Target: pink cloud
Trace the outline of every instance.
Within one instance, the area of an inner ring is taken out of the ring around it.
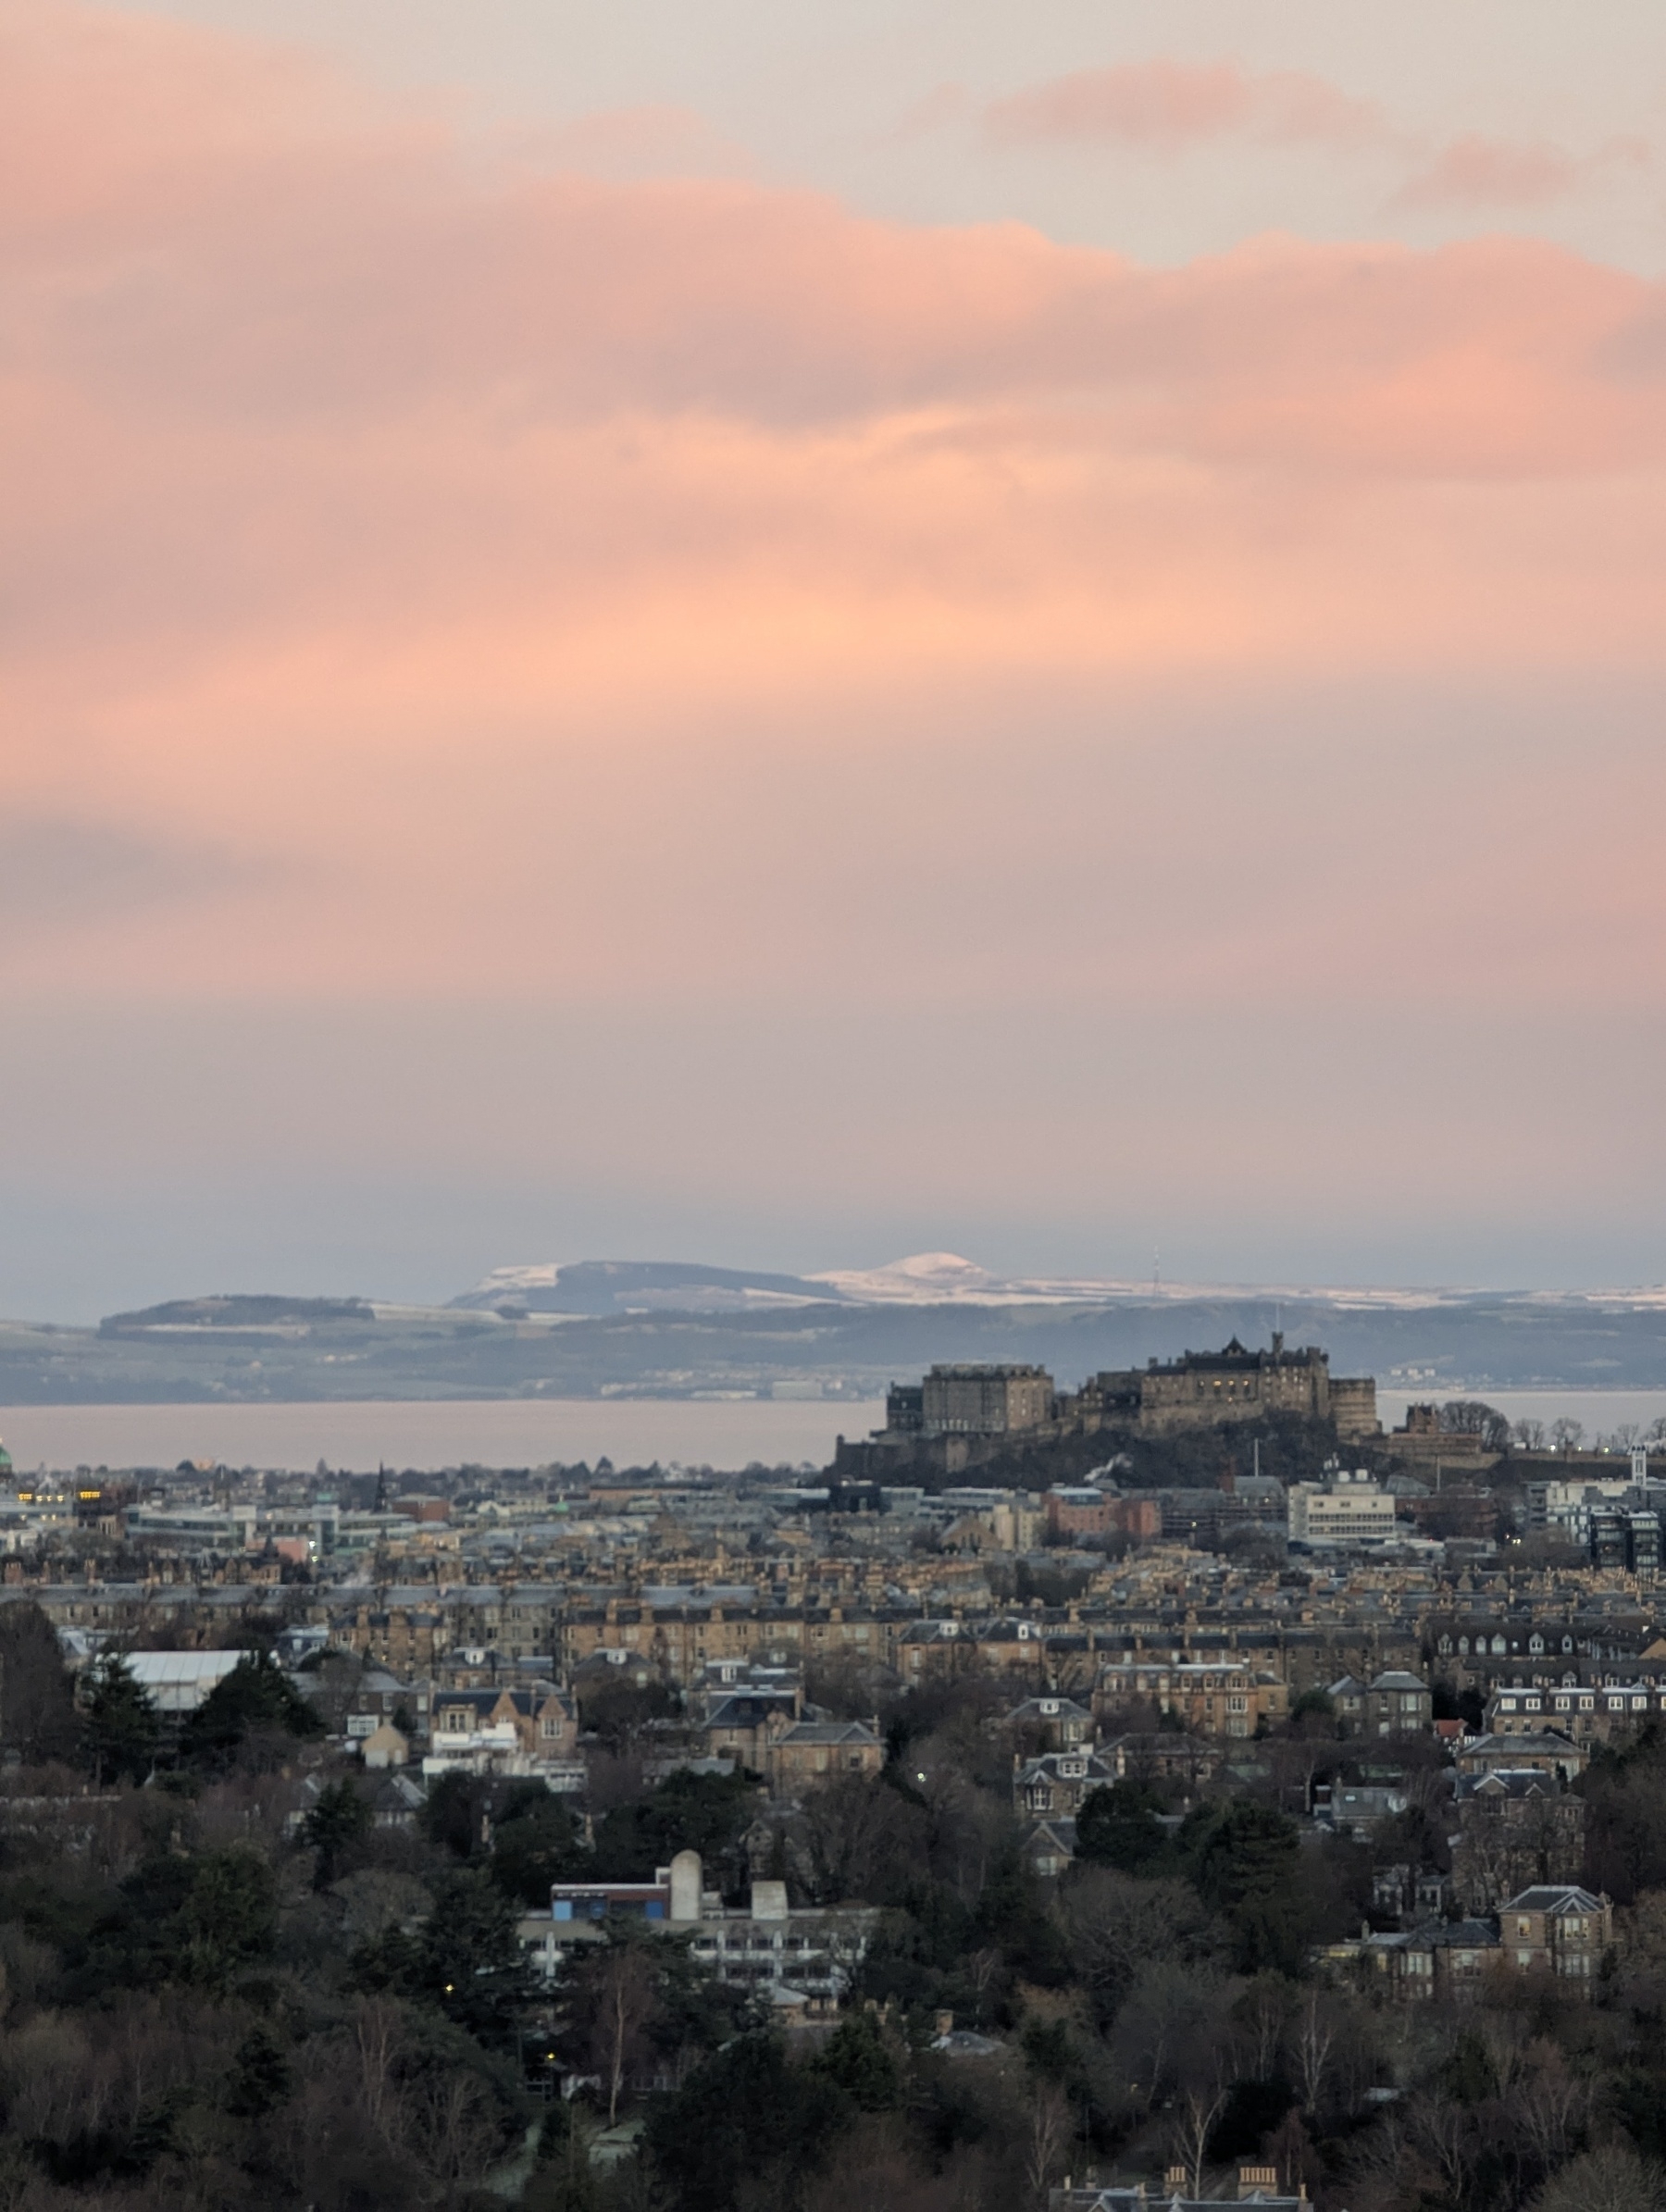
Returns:
[[[1646,163],[1648,150],[1638,141],[1623,138],[1583,156],[1544,141],[1523,142],[1468,133],[1439,144],[1392,119],[1377,104],[1357,98],[1325,79],[1301,71],[1251,72],[1234,62],[1187,63],[1161,58],[1070,73],[988,106],[982,118],[985,134],[999,146],[1119,145],[1173,155],[1212,143],[1232,142],[1386,155],[1416,166],[1390,205],[1399,211],[1531,209],[1565,198],[1605,170]]]
[[[998,143],[1115,142],[1171,151],[1231,136],[1252,136],[1275,144],[1322,143],[1374,146],[1396,141],[1377,105],[1352,97],[1327,81],[1305,72],[1250,73],[1233,62],[1194,64],[1160,58],[1069,74],[995,103],[985,112],[985,129]]]
[[[89,825],[80,848],[220,855],[207,897],[73,916],[0,948],[13,982],[197,991],[564,992],[964,989],[992,975],[1016,989],[1059,928],[1053,969],[1097,991],[1168,965],[1189,990],[1250,988],[1262,958],[1297,959],[1310,921],[1232,857],[1275,846],[1291,872],[1344,852],[1313,972],[1339,990],[1363,974],[1399,988],[1460,938],[1468,978],[1526,989],[1533,929],[1486,932],[1488,870],[1397,924],[1394,853],[1417,829],[1374,797],[1376,768],[1284,778],[1275,803],[1233,764],[1242,702],[1273,688],[1375,697],[1387,678],[1535,688],[1618,670],[1660,677],[1666,429],[1647,360],[1661,289],[1531,242],[1480,241],[1435,253],[1272,241],[1169,271],[1055,243],[1018,225],[933,230],[867,220],[821,197],[712,177],[602,178],[463,138],[440,115],[379,105],[293,58],[133,18],[31,6],[0,13],[0,586],[6,609],[0,803],[34,820]],[[1010,729],[1051,718],[1114,734],[1070,757],[1069,785],[1109,819],[1132,777],[1150,836],[1126,864],[1141,900],[1078,888],[1103,872],[1090,838],[1060,879],[1057,797],[980,731],[998,703]],[[1223,737],[1187,741],[1199,784],[1234,794],[1208,864],[1127,735],[1185,697]],[[1624,838],[1652,815],[1647,761],[1601,818]],[[1576,947],[1640,942],[1635,920],[1593,901]],[[939,854],[913,833],[946,778],[957,826]],[[1529,784],[1565,850],[1559,767]],[[1001,889],[970,901],[954,856],[970,851]],[[1174,880],[1189,884],[1185,914],[1139,934]]]
[[[1637,168],[1647,160],[1647,150],[1638,140],[1617,140],[1589,156],[1577,156],[1551,143],[1510,142],[1469,133],[1449,143],[1396,194],[1394,205],[1404,209],[1473,210],[1539,207],[1566,197],[1592,177],[1618,166]]]

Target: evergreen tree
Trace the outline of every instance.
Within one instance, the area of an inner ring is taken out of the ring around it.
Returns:
[[[371,1808],[349,1778],[325,1786],[303,1824],[304,1840],[318,1852],[314,1876],[315,1889],[326,1889],[341,1877],[354,1849],[375,1825]]]
[[[1110,1866],[1133,1875],[1157,1872],[1172,1854],[1169,1838],[1155,1818],[1163,1807],[1158,1796],[1137,1782],[1123,1780],[1089,1791],[1078,1811],[1076,1826],[1076,1857],[1084,1861]]]
[[[505,1894],[524,1904],[548,1908],[551,1885],[557,1880],[585,1879],[593,1864],[574,1815],[563,1802],[540,1783],[535,1795],[508,1808],[492,1832],[491,1876]]]
[[[752,2192],[760,2202],[795,2202],[800,2187],[850,2115],[849,2099],[822,2071],[789,2065],[779,2038],[766,2032],[736,2037],[697,2070],[678,2093],[656,2107],[648,2120],[647,2140],[654,2161],[675,2192],[681,2212],[727,2212]]]
[[[1281,1812],[1244,1798],[1204,1812],[1187,1826],[1195,1885],[1205,1903],[1222,1914],[1233,1930],[1238,1970],[1250,1973],[1272,1970],[1297,1977],[1302,1966],[1304,1908],[1300,1883],[1299,1834],[1294,1823]]]
[[[292,2090],[292,2070],[285,2051],[273,2029],[266,2022],[257,2020],[236,2052],[227,2078],[224,2100],[227,2111],[239,2118],[259,2118],[284,2102]]]
[[[0,1743],[28,1765],[75,1758],[81,1730],[69,1674],[65,1666],[56,1633],[38,1604],[24,1601],[0,1609]]]
[[[845,2014],[823,2045],[814,2063],[860,2110],[870,2113],[894,2109],[901,2101],[902,2082],[896,2057],[885,2035],[877,2013],[864,2008]]]
[[[295,1740],[314,1738],[325,1733],[325,1721],[295,1688],[282,1670],[264,1652],[246,1653],[208,1696],[188,1721],[181,1736],[181,1756],[187,1763],[214,1771],[229,1771],[247,1748],[258,1756],[263,1748],[272,1759],[281,1756]]]
[[[100,1659],[91,1671],[83,1709],[85,1748],[96,1783],[114,1781],[145,1782],[153,1770],[160,1740],[160,1723],[149,1694],[137,1683],[125,1658],[118,1653]]]

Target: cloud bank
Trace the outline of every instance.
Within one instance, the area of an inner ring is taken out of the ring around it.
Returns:
[[[1057,1009],[1074,1036],[1111,1038],[1155,1007],[1188,1039],[1138,1072],[1154,1160],[1177,1122],[1162,1076],[1193,1086],[1211,1023],[1230,1013],[1249,1152],[1276,1059],[1280,1116],[1329,1094],[1340,1005],[1401,1037],[1481,1000],[1508,1035],[1605,1007],[1617,1028],[1659,1013],[1661,603],[1666,579],[1666,300],[1660,287],[1535,242],[1480,237],[1436,251],[1270,238],[1177,268],[1059,244],[1019,224],[912,229],[746,178],[649,175],[577,135],[551,159],[368,95],[301,57],[168,23],[36,2],[0,12],[1,813],[19,823],[93,825],[33,863],[32,927],[0,932],[0,978],[19,1002],[607,1009],[610,1020],[792,1004],[806,1019],[957,1007]],[[1165,144],[1227,129],[1339,139],[1377,126],[1315,80],[1112,73],[1049,112]],[[926,1171],[932,1087],[851,1145],[850,1187]],[[1507,1156],[1538,1187],[1548,1139],[1502,1143],[1486,1087],[1448,1117],[1453,1187]],[[52,860],[145,886],[169,852],[235,855],[185,898],[42,894]],[[1110,1095],[1092,1055],[1062,1076],[1060,1174],[1088,1172]],[[982,1159],[1021,1157],[1018,1103],[999,1132],[951,1151],[974,1187]],[[691,1177],[745,1179],[717,1104]],[[1425,1141],[1372,1125],[1390,1180],[1417,1174]],[[756,1071],[788,1029],[763,1013],[733,1063]]]

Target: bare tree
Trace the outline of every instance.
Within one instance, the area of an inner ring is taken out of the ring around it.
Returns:
[[[1478,2152],[1475,2129],[1471,2111],[1461,2105],[1426,2094],[1415,2098],[1407,2109],[1407,2131],[1413,2147],[1437,2171],[1444,2195],[1455,2205],[1465,2200]]]
[[[1274,1977],[1263,1976],[1252,1983],[1234,2011],[1243,2029],[1250,2074],[1252,2080],[1265,2082],[1274,2076],[1289,2011],[1288,1985]]]
[[[923,1816],[895,1791],[874,1778],[853,1773],[806,1791],[803,1805],[804,1835],[816,1896],[824,1904],[872,1896],[889,1869],[919,1853]]]
[[[1225,2086],[1218,2084],[1212,2088],[1197,2088],[1187,2091],[1180,2100],[1172,2130],[1177,2163],[1187,2167],[1192,2200],[1200,2199],[1208,2144],[1227,2100]]]
[[[1656,2162],[1642,2158],[1629,2146],[1612,2143],[1584,2154],[1559,2170],[1531,2201],[1531,2212],[1666,2212],[1666,2175]]]
[[[1334,2026],[1321,2011],[1320,1995],[1312,1992],[1301,2015],[1294,2041],[1294,2056],[1301,2094],[1301,2107],[1311,2115],[1317,2112],[1337,2033]]]
[[[1048,2193],[1059,2169],[1072,2131],[1071,2107],[1063,2092],[1055,2083],[1039,2084],[1031,2101],[1026,2151],[1026,2175],[1034,2203],[1039,2207],[1046,2205]]]
[[[589,2055],[591,2063],[607,2087],[609,2127],[615,2125],[620,2099],[632,2069],[640,2061],[644,2032],[660,2010],[653,1966],[641,1948],[627,1943],[603,1952],[589,1970],[580,1996],[580,2008],[589,2015]]]
[[[392,2142],[393,2112],[397,2095],[394,2072],[400,2037],[400,2019],[398,2007],[387,1998],[373,1996],[363,1999],[354,2010],[353,2031],[358,2067],[358,2093],[364,2114],[372,2131],[385,2142]]]
[[[1549,2172],[1564,2163],[1572,2143],[1589,2116],[1591,2087],[1573,2073],[1559,2047],[1546,2039],[1538,2039],[1529,2046],[1522,2088],[1511,2101],[1511,2123],[1531,2153],[1540,2172]]]

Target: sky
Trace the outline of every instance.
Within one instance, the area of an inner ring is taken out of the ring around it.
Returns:
[[[168,9],[0,2],[0,1312],[79,1320],[168,1295],[270,1288],[436,1299],[509,1261],[657,1256],[811,1270],[951,1248],[999,1269],[1255,1282],[1597,1285],[1665,1278],[1666,882],[1666,19],[1656,6],[1302,0],[800,5],[800,0],[195,0]]]

